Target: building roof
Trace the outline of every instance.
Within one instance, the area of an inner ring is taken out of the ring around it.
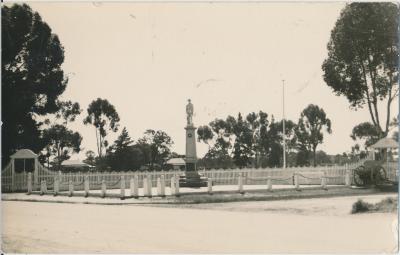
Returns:
[[[18,150],[17,152],[10,156],[10,158],[17,159],[21,159],[36,158],[39,156],[29,149],[20,149],[22,150]]]
[[[184,159],[182,158],[173,158],[169,159],[166,163],[167,164],[179,166],[181,165],[185,165],[186,163]]]
[[[61,164],[61,166],[72,167],[94,167],[90,165],[81,161],[82,160],[64,160]]]
[[[388,138],[382,138],[376,143],[370,146],[375,149],[384,148],[398,148],[398,143],[394,139]]]

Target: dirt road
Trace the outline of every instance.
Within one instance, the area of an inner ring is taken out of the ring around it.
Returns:
[[[362,252],[395,252],[396,244],[393,227],[397,215],[393,213],[353,215],[348,214],[351,208],[347,208],[357,197],[310,199],[280,201],[228,203],[216,205],[204,205],[198,208],[172,208],[126,205],[101,205],[19,202],[6,201],[2,203],[3,247],[4,252],[33,253],[143,253],[156,252],[161,253],[206,252],[271,252],[345,252],[349,253]],[[364,200],[373,202],[382,198],[378,196],[369,196]],[[305,212],[304,208],[312,208]]]

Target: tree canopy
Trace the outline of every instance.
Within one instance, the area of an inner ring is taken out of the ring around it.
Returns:
[[[300,144],[299,145],[302,150],[311,151],[313,152],[313,157],[314,167],[316,164],[316,150],[317,146],[323,142],[323,128],[325,128],[327,133],[331,133],[331,122],[329,118],[327,118],[325,111],[317,105],[310,104],[302,111],[296,130],[297,139]]]
[[[46,143],[41,138],[40,128],[42,124],[35,117],[57,112],[58,108],[57,99],[64,91],[68,81],[61,67],[64,60],[64,50],[57,35],[54,34],[48,24],[43,21],[39,14],[35,12],[26,4],[15,4],[10,7],[3,5],[2,10],[2,133],[2,155],[5,159],[17,149],[24,148],[29,148],[36,152],[42,151]]]
[[[80,147],[82,139],[81,135],[77,132],[74,132],[68,129],[63,125],[56,124],[47,129],[43,130],[43,139],[46,141],[47,147],[48,156],[55,156],[55,161],[59,170],[61,165],[62,161],[69,159],[72,153],[76,153],[80,152]]]
[[[202,163],[206,164],[208,161],[212,167],[220,163],[224,167],[231,167],[233,163],[238,167],[245,167],[251,165],[256,167],[263,166],[275,167],[281,165],[283,150],[282,121],[275,121],[273,116],[269,117],[267,113],[260,111],[258,113],[252,112],[244,116],[239,112],[237,117],[229,116],[225,119],[216,119],[207,125],[200,126],[197,132],[198,136],[198,140],[207,144],[209,148]],[[295,149],[294,145],[295,137],[294,129],[297,124],[287,119],[285,131],[287,139],[286,140],[289,150]]]
[[[324,79],[328,86],[332,88],[335,94],[345,96],[353,108],[362,108],[366,105],[369,111],[372,124],[379,130],[380,137],[386,136],[388,132],[391,112],[389,107],[400,91],[397,85],[399,52],[398,47],[398,27],[399,7],[394,3],[350,3],[344,8],[331,33],[331,37],[328,46],[328,56],[323,63]],[[379,105],[386,108],[386,118],[379,115]]]
[[[149,161],[150,169],[153,170],[155,163],[162,167],[165,161],[169,156],[171,152],[171,148],[173,141],[169,135],[165,132],[161,130],[155,130],[149,129],[145,131],[145,132],[143,137],[138,140],[138,144],[144,149],[146,156],[145,156]]]
[[[109,143],[105,140],[106,134],[107,136],[107,131],[111,131],[116,132],[118,129],[120,119],[118,114],[113,105],[106,99],[97,98],[96,100],[92,101],[89,105],[87,109],[87,115],[84,120],[84,124],[90,124],[94,126],[96,130],[96,139],[99,158],[102,156],[103,147],[107,147]]]

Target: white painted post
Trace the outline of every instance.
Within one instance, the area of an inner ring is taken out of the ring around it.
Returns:
[[[212,186],[212,178],[208,178],[207,182],[208,186],[208,193],[211,195],[213,193],[212,188],[213,184]]]
[[[161,194],[161,179],[159,176],[157,179],[157,195],[160,196]]]
[[[15,176],[15,160],[13,157],[11,160],[11,191],[14,192]]]
[[[171,195],[175,195],[175,177],[173,177],[175,176],[171,177],[171,186],[170,187],[171,191]]]
[[[299,177],[297,173],[294,174],[295,188],[296,190],[300,190],[299,183]]]
[[[180,189],[179,182],[179,176],[175,176],[175,195],[178,196],[179,196],[179,187]]]
[[[59,183],[62,183],[62,175],[61,171],[58,171],[58,177]]]
[[[346,169],[345,178],[345,185],[348,187],[352,186],[351,185],[350,170],[348,169]]]
[[[143,192],[144,196],[149,196],[148,191],[148,184],[147,177],[144,177],[143,180]]]
[[[161,196],[165,196],[165,176],[163,175],[161,175],[161,179],[160,180],[161,184],[160,191],[159,195]]]
[[[43,179],[41,182],[40,193],[40,195],[44,195],[44,191],[45,189],[44,188],[45,182]]]
[[[33,179],[34,185],[34,187],[39,184],[38,182],[39,178],[38,180],[39,176],[39,164],[40,164],[38,159],[37,156],[34,160],[34,179],[33,177],[34,181]]]
[[[71,179],[69,182],[69,195],[70,197],[73,196],[74,191],[74,187],[73,182]]]
[[[59,177],[54,177],[54,196],[57,196],[59,192]]]
[[[137,197],[139,196],[139,181],[138,176],[136,173],[134,176],[134,181],[133,185],[134,183],[133,193],[131,193],[132,196]]]
[[[47,193],[47,183],[45,179],[44,182],[44,192]]]
[[[85,197],[88,197],[89,195],[89,180],[88,176],[85,176],[84,179],[84,193]]]
[[[323,176],[321,178],[321,185],[322,189],[327,189],[326,184],[326,178],[327,177]]]
[[[147,178],[148,183],[147,188],[148,188],[148,192],[147,192],[149,197],[152,197],[152,180],[151,176],[148,175]]]
[[[123,199],[125,198],[125,178],[122,174],[120,182],[121,188],[120,198]]]
[[[32,174],[30,171],[28,174],[27,192],[27,193],[29,196],[32,192]]]
[[[130,178],[130,194],[133,198],[135,196],[134,194],[135,190],[134,192],[135,187],[134,182],[134,178]]]
[[[272,191],[272,181],[271,177],[268,177],[267,181],[268,191]]]
[[[105,198],[106,194],[106,182],[103,178],[101,185],[101,197],[104,198]]]
[[[238,183],[238,189],[239,193],[243,193],[243,177],[242,175],[244,174],[240,173],[239,172]]]

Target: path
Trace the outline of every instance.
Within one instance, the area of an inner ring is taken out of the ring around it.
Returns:
[[[316,211],[306,215],[288,211],[281,213],[265,211],[261,213],[238,211],[171,208],[127,205],[95,205],[5,201],[2,206],[4,251],[24,253],[129,253],[160,252],[164,253],[201,252],[309,252],[393,252],[395,244],[392,228],[396,215],[392,213],[356,215],[345,214],[331,215]],[[317,206],[322,201],[318,199],[259,202],[247,202],[248,206],[255,205],[280,203],[281,210],[285,202],[288,208],[295,208],[304,202],[308,207]],[[343,200],[336,198],[325,198],[321,207],[328,211],[333,203],[337,206],[348,206],[351,198],[347,197]],[[379,199],[380,197],[368,196],[366,201]],[[358,197],[353,197],[354,202]]]

